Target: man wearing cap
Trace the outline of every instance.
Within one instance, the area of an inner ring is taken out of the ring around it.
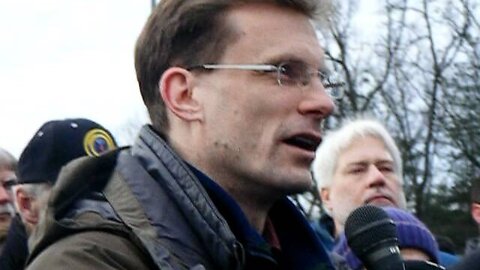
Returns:
[[[8,229],[12,221],[12,218],[14,214],[14,210],[12,202],[13,200],[11,192],[11,187],[16,181],[15,171],[17,166],[17,161],[14,156],[4,149],[0,147],[0,252],[2,251],[7,234]]]
[[[104,152],[115,148],[116,144],[110,132],[99,124],[87,119],[77,118],[79,119],[69,119],[48,121],[40,127],[21,154],[17,167],[18,183],[15,187],[15,197],[17,209],[20,215],[10,228],[5,248],[0,257],[0,269],[23,269],[28,253],[27,240],[28,236],[35,228],[46,205],[51,188],[55,183],[62,167],[72,160],[84,156],[97,156]]]

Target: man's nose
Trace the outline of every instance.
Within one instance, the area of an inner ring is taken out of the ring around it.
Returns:
[[[369,187],[373,187],[384,186],[386,183],[386,178],[382,171],[378,169],[375,165],[370,165],[368,175]]]
[[[11,202],[11,199],[9,193],[5,188],[6,187],[0,186],[0,204],[2,204],[6,203]]]
[[[298,110],[300,114],[307,115],[313,115],[319,119],[323,119],[327,117],[333,113],[335,106],[334,101],[326,91],[322,83],[318,80],[312,80],[310,87],[306,96],[299,105]]]

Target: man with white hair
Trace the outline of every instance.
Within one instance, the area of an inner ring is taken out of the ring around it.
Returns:
[[[316,152],[316,157],[313,163],[313,173],[318,185],[324,208],[328,214],[332,217],[335,224],[335,235],[342,231],[347,217],[355,208],[365,204],[372,204],[380,206],[394,206],[406,209],[406,201],[403,189],[402,166],[400,153],[393,139],[383,125],[372,119],[360,118],[346,122],[341,128],[327,134]]]
[[[2,251],[4,243],[12,218],[14,214],[14,209],[12,204],[11,187],[16,181],[15,171],[17,166],[17,161],[15,157],[3,148],[0,148],[0,214],[0,252]]]
[[[403,188],[403,176],[401,154],[394,140],[385,127],[378,121],[371,118],[360,117],[343,122],[341,127],[328,133],[317,150],[315,159],[312,165],[313,174],[318,186],[324,210],[333,219],[334,225],[333,237],[337,237],[344,229],[346,219],[353,210],[363,205],[370,204],[378,206],[391,206],[406,209],[406,200]],[[440,253],[440,263],[446,266],[457,260],[449,254]]]

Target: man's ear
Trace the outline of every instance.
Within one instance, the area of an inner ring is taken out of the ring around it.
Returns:
[[[164,72],[159,83],[159,90],[162,98],[167,108],[178,117],[185,120],[190,121],[201,119],[202,116],[200,103],[196,99],[193,94],[194,78],[192,74],[187,70],[177,67],[172,67]]]
[[[480,225],[480,204],[478,203],[472,203],[471,206],[471,213],[472,217],[476,223]]]
[[[327,210],[331,210],[330,204],[331,206],[330,197],[330,189],[327,187],[322,187],[324,188],[320,188],[320,195],[323,207],[327,209]]]
[[[31,224],[36,224],[38,221],[39,216],[38,213],[34,207],[35,199],[30,196],[22,187],[19,187],[16,191],[15,198],[19,209],[18,210],[23,219],[27,222]]]

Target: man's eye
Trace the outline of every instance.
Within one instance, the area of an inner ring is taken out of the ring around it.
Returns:
[[[282,76],[284,76],[291,79],[292,78],[294,78],[294,73],[295,73],[294,69],[291,64],[287,63],[286,63],[279,65],[280,70],[280,74],[281,72]]]
[[[353,167],[355,168],[350,168],[348,171],[349,174],[359,174],[364,172],[365,170],[365,168],[361,167]]]
[[[380,171],[385,172],[393,172],[393,167],[389,166],[380,166],[379,169]]]
[[[5,189],[9,189],[14,185],[16,184],[16,180],[14,179],[9,179],[5,181],[2,184],[2,185]]]
[[[283,73],[290,76],[297,77],[301,74],[305,72],[307,72],[307,66],[305,63],[298,61],[288,61],[290,62],[285,62],[280,64],[279,67],[283,68],[282,69],[282,73]]]

